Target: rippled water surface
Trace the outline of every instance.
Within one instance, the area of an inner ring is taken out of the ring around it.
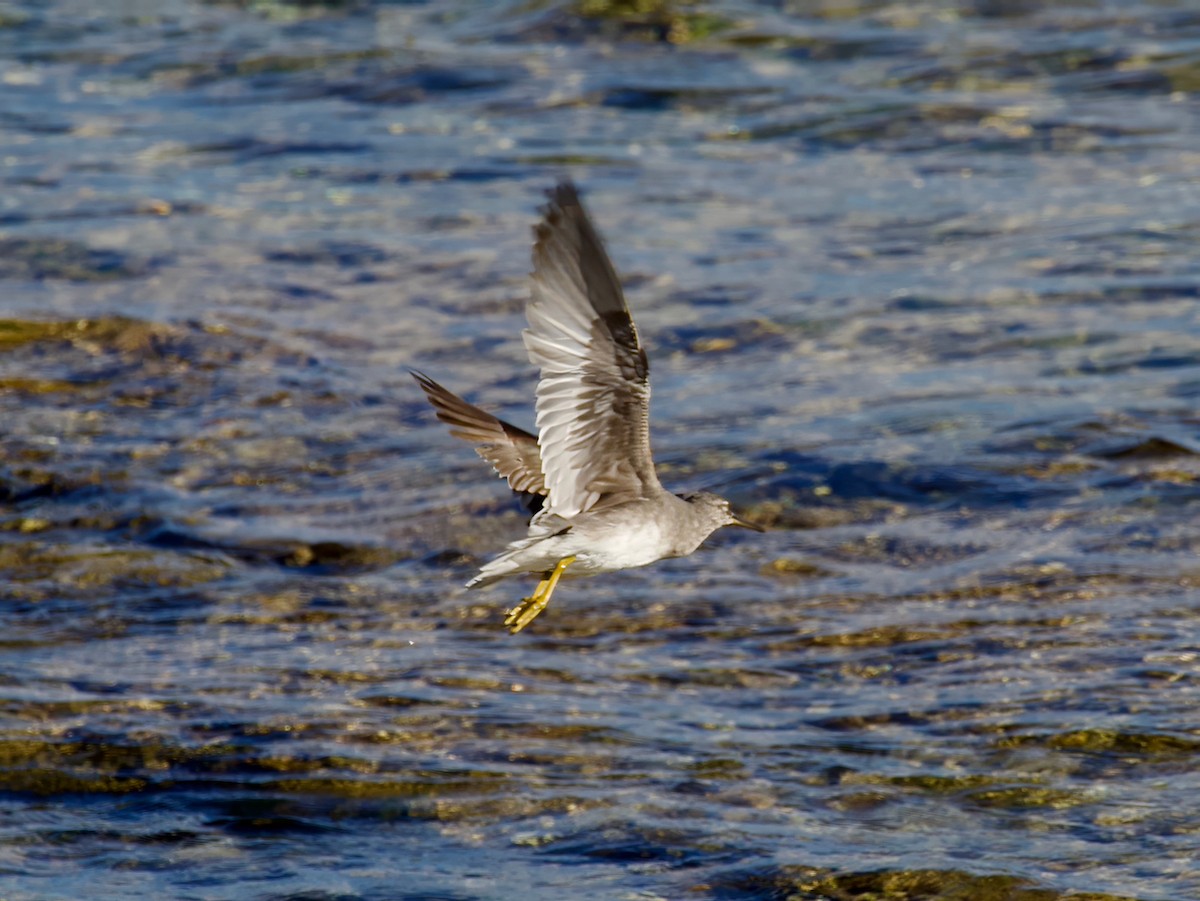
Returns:
[[[91,2],[0,2],[0,897],[23,899],[865,899],[1191,901],[1200,891],[1200,8],[1183,0],[808,0],[804,2]],[[406,370],[416,366],[510,420],[531,426],[533,376],[520,343],[531,227],[544,189],[566,174],[579,181],[623,277],[653,365],[655,446],[669,486],[717,488],[770,533],[720,532],[694,557],[562,586],[547,612],[518,637],[501,628],[502,612],[531,587],[519,580],[468,594],[460,585],[523,526],[502,484],[436,422]]]

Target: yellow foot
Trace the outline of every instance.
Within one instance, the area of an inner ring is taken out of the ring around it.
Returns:
[[[520,604],[508,611],[504,624],[512,634],[516,634],[536,618],[548,603],[556,585],[566,568],[575,561],[576,556],[570,556],[560,560],[552,571],[541,580],[531,596],[524,599]]]

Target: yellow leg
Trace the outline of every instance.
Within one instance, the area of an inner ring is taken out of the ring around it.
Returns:
[[[508,612],[504,623],[509,629],[511,634],[516,634],[536,618],[548,603],[556,585],[567,567],[576,560],[576,556],[569,556],[560,560],[549,574],[540,581],[533,594]]]

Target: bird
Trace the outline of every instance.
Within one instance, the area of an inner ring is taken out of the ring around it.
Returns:
[[[532,594],[507,612],[504,624],[513,635],[525,628],[546,608],[559,581],[569,569],[572,577],[616,571],[692,554],[711,533],[724,526],[738,526],[762,532],[763,528],[734,514],[728,500],[709,492],[675,494],[661,486],[649,442],[649,364],[614,267],[573,183],[565,179],[547,192],[548,200],[533,231],[532,269],[523,340],[531,363],[541,372],[536,389],[536,435],[504,421],[462,399],[420,371],[411,372],[442,422],[450,426],[451,435],[469,441],[520,498],[532,515],[527,534],[484,565],[466,587],[479,588],[517,574],[536,574],[541,578]]]

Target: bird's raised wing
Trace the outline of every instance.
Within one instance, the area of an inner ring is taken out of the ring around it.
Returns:
[[[531,360],[541,371],[536,404],[542,472],[549,498],[548,511],[568,519],[594,507],[643,497],[659,486],[650,451],[648,429],[649,384],[648,364],[615,272],[572,184],[564,183],[553,189],[541,223],[535,227],[532,282],[524,341]]]
[[[541,498],[547,494],[542,472],[538,442],[535,436],[494,416],[467,402],[422,373],[414,371],[412,374],[435,409],[438,419],[450,426],[451,434],[473,443],[478,454],[492,465],[500,476],[506,479],[511,488],[521,496],[526,507],[535,513],[542,508]]]

